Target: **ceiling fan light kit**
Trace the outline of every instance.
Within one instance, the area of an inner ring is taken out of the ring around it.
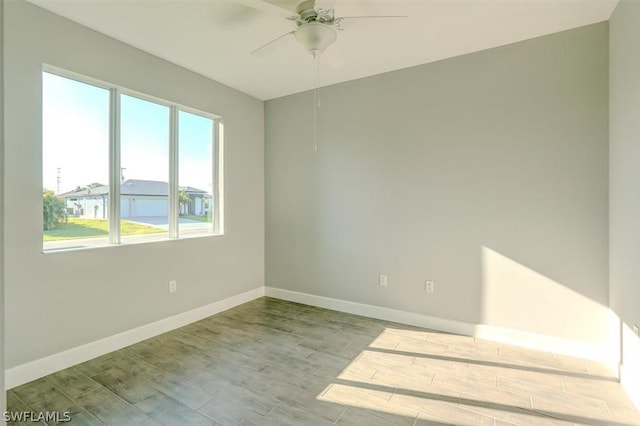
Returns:
[[[336,30],[330,26],[314,21],[299,26],[294,33],[297,41],[310,53],[315,56],[319,53],[322,53],[325,49],[336,41],[337,37]]]
[[[298,4],[295,14],[286,18],[290,21],[293,21],[297,28],[272,40],[252,51],[251,54],[255,54],[272,45],[284,38],[290,35],[294,35],[296,39],[304,48],[309,53],[316,56],[337,40],[337,31],[341,31],[344,29],[342,25],[346,21],[376,20],[394,18],[407,18],[407,16],[358,16],[336,17],[334,7],[337,0],[304,0]],[[269,0],[257,0],[267,2]]]
[[[335,2],[331,1],[318,2],[317,0],[304,0],[296,8],[297,15],[290,18],[296,22],[298,27],[294,33],[296,40],[304,47],[306,51],[316,56],[337,40],[337,33],[334,27],[334,13],[333,6]]]

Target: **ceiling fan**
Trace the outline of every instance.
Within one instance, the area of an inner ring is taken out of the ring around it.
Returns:
[[[318,147],[317,141],[318,129],[318,109],[320,105],[319,88],[319,58],[321,53],[337,40],[338,31],[344,30],[343,24],[350,20],[359,20],[387,18],[407,18],[407,16],[354,16],[336,17],[334,7],[337,0],[302,0],[297,6],[293,15],[285,14],[285,18],[295,23],[296,29],[282,35],[255,49],[251,54],[255,54],[289,36],[293,35],[306,51],[313,56],[315,65],[314,74],[313,144],[313,151],[317,151]],[[278,7],[274,9],[272,3],[278,3],[285,0],[239,0],[246,4],[250,2],[252,6],[257,6],[264,11],[274,11],[281,15],[282,9]]]
[[[306,51],[316,57],[337,40],[338,31],[344,30],[344,23],[353,20],[399,18],[407,18],[407,16],[354,16],[336,17],[334,9],[337,0],[303,0],[296,6],[296,13],[285,18],[296,23],[296,29],[286,33],[274,39],[252,51],[251,54],[255,54],[289,36],[293,35]]]

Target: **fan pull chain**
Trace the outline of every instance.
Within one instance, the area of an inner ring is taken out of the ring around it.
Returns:
[[[320,106],[319,78],[319,62],[320,52],[316,51],[313,51],[314,63],[314,129],[313,144],[312,148],[314,152],[318,152],[318,146],[317,142],[318,134],[318,109]]]
[[[315,84],[316,100],[316,104],[319,108],[320,106],[320,89],[319,85],[320,63],[320,52],[317,52],[314,56],[315,77],[314,86]]]

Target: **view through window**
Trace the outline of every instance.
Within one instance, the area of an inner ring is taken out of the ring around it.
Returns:
[[[43,139],[42,143],[43,177],[43,239],[45,248],[52,249],[74,247],[77,239],[91,239],[94,245],[107,245],[109,228],[107,217],[109,170],[109,90],[64,78],[53,74],[43,73]]]
[[[220,197],[216,173],[220,143],[218,136],[221,123],[217,117],[173,104],[132,93],[120,88],[78,77],[68,78],[57,73],[44,71],[43,76],[43,138],[42,142],[43,166],[43,247],[44,251],[101,246],[113,243],[163,240],[172,237],[213,234],[219,231]],[[120,191],[109,191],[114,184]]]
[[[164,238],[168,237],[169,213],[168,193],[169,189],[169,128],[170,108],[162,105],[123,94],[120,99],[120,126],[121,130],[120,141],[120,233],[122,242],[149,238],[151,233]]]
[[[213,162],[207,160],[213,158],[214,142],[214,123],[208,118],[186,112],[180,110],[178,119],[179,125],[179,163],[178,167],[179,173],[179,199],[180,215],[179,228],[180,234],[193,233],[199,232],[203,229],[211,229],[213,225],[212,203],[213,187]]]

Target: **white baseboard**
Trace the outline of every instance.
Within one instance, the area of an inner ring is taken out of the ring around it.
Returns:
[[[622,364],[620,368],[620,380],[623,387],[634,404],[640,411],[640,339],[626,323],[621,323],[621,328],[623,355],[622,358]]]
[[[626,392],[633,404],[635,405],[636,409],[640,411],[640,369],[638,365],[636,365],[631,368],[625,364],[620,367],[620,382],[623,388]]]
[[[11,368],[5,371],[5,388],[9,389],[77,364],[186,325],[266,295],[266,296],[353,314],[427,328],[440,331],[476,337],[501,343],[594,360],[613,366],[611,353],[607,348],[582,342],[531,333],[523,331],[442,318],[382,307],[304,293],[271,287],[260,287],[240,294],[124,332]]]
[[[617,376],[618,359],[613,355],[610,347],[603,345],[599,345],[573,340],[544,335],[513,329],[489,325],[476,325],[475,337],[496,342],[529,349],[554,353],[560,355],[564,355],[599,362],[604,364],[610,369],[612,374]]]
[[[266,296],[338,311],[353,314],[427,328],[457,334],[472,336],[474,332],[474,325],[466,322],[430,316],[382,307],[326,297],[271,287],[265,287],[265,294]]]
[[[440,318],[426,315],[348,301],[309,294],[272,287],[265,287],[266,296],[349,313],[390,321],[412,325],[445,332],[477,337],[482,339],[543,351],[572,356],[579,358],[593,360],[604,363],[612,369],[612,373],[616,375],[617,360],[607,345],[595,345],[582,342],[489,325],[474,324],[457,320]]]
[[[155,336],[189,324],[263,296],[266,292],[263,286],[258,288],[197,308],[102,339],[17,366],[5,371],[5,389],[9,389],[72,366]]]

